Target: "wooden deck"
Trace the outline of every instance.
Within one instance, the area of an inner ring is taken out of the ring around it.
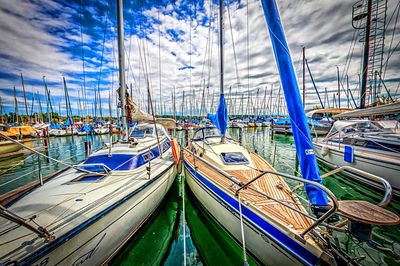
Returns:
[[[307,228],[313,221],[300,214],[273,200],[269,199],[250,189],[245,189],[240,192],[240,197],[274,221],[293,229],[297,232],[300,232]],[[284,202],[299,210],[304,211],[304,207],[294,197],[290,189],[282,177],[271,174],[266,174],[248,187],[261,191],[274,198]],[[231,191],[233,195],[238,188],[233,182],[217,171],[213,169],[203,162],[199,160],[194,161],[194,157],[186,151],[184,155],[186,161],[192,165],[197,167],[197,170],[201,172],[210,179],[227,190]],[[257,170],[273,170],[272,166],[256,154],[252,153],[250,155],[257,169],[239,170],[232,171],[232,170],[226,172],[242,182],[246,183],[261,173]]]

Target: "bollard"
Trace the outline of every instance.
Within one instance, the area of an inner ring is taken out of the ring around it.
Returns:
[[[295,166],[294,173],[295,176],[298,176],[299,170],[299,160],[296,152],[295,162]]]
[[[275,167],[276,153],[276,142],[274,142],[274,148],[273,159],[272,166]]]
[[[242,145],[243,141],[243,128],[239,127],[239,144]]]
[[[49,139],[48,128],[43,128],[42,131],[43,136],[44,140],[45,152],[46,156],[49,156]],[[50,159],[48,158],[45,160],[49,163],[50,163]]]
[[[87,159],[89,157],[91,153],[91,142],[89,141],[85,141],[85,155]]]
[[[39,154],[37,155],[38,163],[38,172],[40,184],[42,187],[43,183],[42,170],[41,163],[41,159]]]
[[[189,132],[187,128],[185,128],[185,146],[187,146],[189,142],[188,143],[189,136]]]

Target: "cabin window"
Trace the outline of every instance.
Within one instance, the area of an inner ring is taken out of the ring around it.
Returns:
[[[152,136],[154,128],[153,127],[145,126],[136,126],[133,130],[130,136],[134,138],[143,138],[147,136]]]
[[[170,142],[169,141],[165,141],[162,145],[162,149],[163,153],[167,151],[171,146]]]
[[[107,175],[99,175],[93,174],[87,173],[89,174],[84,174],[82,175],[78,178],[73,181],[77,182],[92,182],[101,180]]]
[[[152,152],[150,151],[142,155],[142,157],[145,162],[147,162],[154,158],[154,156]]]
[[[91,182],[98,181],[102,179],[109,174],[110,170],[106,165],[102,164],[84,164],[82,165],[77,165],[76,167],[84,171],[89,171],[90,173],[85,172],[77,178],[72,181],[74,182]]]
[[[137,138],[154,137],[155,135],[154,128],[154,124],[142,124],[135,126],[131,132],[130,135],[131,138]],[[156,126],[158,136],[161,137],[166,135],[164,129],[159,125]]]
[[[227,164],[248,164],[249,162],[247,158],[240,152],[222,152],[221,155],[221,157],[224,163]]]

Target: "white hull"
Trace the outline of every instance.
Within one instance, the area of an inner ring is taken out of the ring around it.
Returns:
[[[53,251],[34,263],[40,265],[44,260],[48,260],[48,265],[64,264],[65,265],[99,265],[111,259],[122,246],[145,222],[157,208],[172,185],[175,176],[172,172],[176,170],[172,167],[154,183],[147,187],[139,193],[122,204],[80,233],[63,244]],[[65,251],[72,251],[70,253]]]
[[[395,194],[400,195],[400,159],[394,160],[378,153],[373,153],[369,152],[365,149],[354,146],[354,160],[352,163],[344,161],[344,155],[343,148],[334,147],[332,146],[328,149],[319,143],[314,142],[314,147],[315,153],[320,161],[330,167],[350,166],[357,169],[382,177],[392,185],[393,191]],[[379,184],[371,180],[345,170],[345,175],[383,190],[382,184]]]
[[[108,134],[109,132],[109,128],[95,128],[94,131],[95,133],[100,135],[103,134]]]
[[[49,131],[49,135],[52,136],[66,136],[68,135],[66,131],[65,130],[57,129],[52,129],[50,130]]]
[[[108,261],[121,247],[143,224],[151,215],[159,205],[171,186],[174,180],[176,172],[176,167],[172,164],[161,172],[155,171],[155,175],[150,178],[155,180],[152,182],[143,179],[132,185],[132,188],[123,193],[117,195],[104,205],[81,217],[70,225],[62,225],[71,229],[66,231],[59,229],[64,232],[61,235],[55,234],[56,238],[50,243],[32,253],[25,251],[17,252],[22,256],[18,260],[19,262],[37,265],[99,265]],[[50,247],[50,251],[46,251],[46,246]]]
[[[161,141],[162,157],[159,156],[159,149],[154,135],[145,136],[135,147],[131,147],[129,143],[115,143],[112,147],[112,156],[110,157],[108,148],[104,148],[91,155],[86,161],[76,167],[88,167],[106,175],[103,176],[91,173],[86,173],[72,169],[67,170],[55,176],[51,180],[16,199],[10,206],[6,206],[8,211],[21,217],[34,227],[41,226],[55,238],[50,242],[22,226],[17,226],[9,220],[0,217],[0,265],[9,263],[35,265],[99,265],[107,262],[121,247],[141,226],[157,208],[169,190],[176,176],[176,166],[172,152],[171,142],[167,137],[164,129],[160,127],[163,137]],[[147,169],[150,163],[150,177]],[[34,217],[34,223],[30,221],[30,217]]]
[[[1,141],[0,144],[0,155],[1,155],[17,151],[22,149],[22,146],[11,141]]]
[[[297,258],[283,249],[273,236],[270,235],[246,217],[244,215],[244,232],[246,245],[246,249],[265,265],[298,265],[302,264],[301,261],[305,264],[310,264],[310,262],[302,261],[301,258]],[[207,188],[195,177],[191,174],[187,167],[185,167],[186,180],[189,187],[195,196],[208,212],[240,243],[242,243],[241,229],[240,224],[240,216],[238,212],[230,206],[230,204],[223,200]],[[282,232],[283,234],[287,234],[287,237],[291,238],[290,233],[286,232]],[[272,225],[275,224],[273,220],[267,222]],[[280,230],[275,227],[273,230]],[[316,257],[313,258],[315,261]],[[316,255],[311,255],[312,257]]]

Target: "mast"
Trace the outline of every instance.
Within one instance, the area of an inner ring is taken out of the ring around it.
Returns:
[[[223,9],[223,0],[220,0],[219,3],[219,38],[220,66],[220,93],[222,98],[224,94],[224,55],[223,48],[224,36],[224,32]],[[225,132],[222,133],[221,142],[224,143],[225,141]]]
[[[28,108],[26,97],[26,92],[24,82],[23,76],[21,71],[20,73],[21,80],[23,91],[24,97],[24,101],[26,112],[27,120],[29,126],[31,124]]]
[[[363,57],[362,81],[361,85],[360,96],[360,109],[364,109],[365,107],[366,89],[368,78],[368,61],[370,49],[370,40],[371,22],[371,18],[372,0],[368,0],[367,9],[367,16],[365,36],[364,52]]]
[[[341,106],[341,102],[340,87],[340,79],[339,72],[339,68],[340,67],[336,66],[337,70],[337,77],[338,93],[338,107],[340,110]]]
[[[119,76],[120,88],[119,92],[122,105],[121,111],[122,119],[122,131],[126,138],[128,138],[127,114],[126,105],[126,94],[125,73],[125,69],[124,46],[124,36],[123,13],[123,5],[122,0],[118,0],[117,3],[118,30],[118,50],[119,72]]]
[[[15,114],[15,118],[14,123],[15,121],[18,125],[19,121],[18,108],[18,102],[17,100],[16,89],[14,85],[13,90],[14,94],[14,98]]]
[[[305,49],[304,45],[302,49],[303,63],[303,74],[302,72],[303,76],[302,78],[303,92],[303,100],[302,98],[303,102],[303,106],[305,110],[305,104],[306,106],[305,99],[305,93],[306,89],[305,84]]]
[[[1,96],[0,97],[0,123],[4,123],[4,122],[3,119],[4,121],[3,112],[3,104]]]
[[[53,109],[50,96],[50,93],[48,89],[47,84],[45,80],[45,76],[43,76],[43,80],[45,91],[47,101],[46,106],[46,110],[47,114],[48,122],[51,122],[52,119]],[[50,111],[50,115],[49,113]]]

